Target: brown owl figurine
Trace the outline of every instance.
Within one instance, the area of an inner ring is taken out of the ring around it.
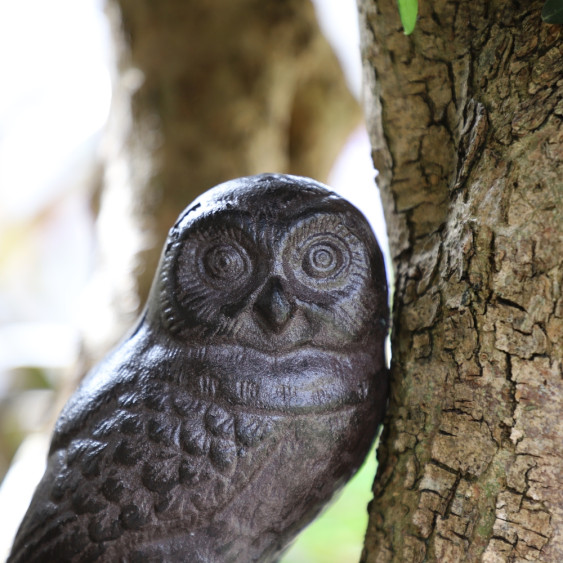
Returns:
[[[17,535],[9,561],[13,563],[52,562],[170,562],[211,563],[275,561],[286,546],[360,466],[373,441],[386,404],[387,380],[384,352],[388,313],[386,280],[381,252],[366,220],[356,208],[320,183],[302,177],[268,174],[232,180],[208,191],[187,208],[169,233],[147,305],[134,330],[105,360],[90,372],[62,412],[55,428],[46,470]]]

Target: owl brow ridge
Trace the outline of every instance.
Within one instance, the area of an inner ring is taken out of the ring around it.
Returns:
[[[340,214],[331,214],[327,213],[321,213],[312,217],[305,219],[306,227],[309,231],[315,231],[319,232],[323,229],[327,229],[332,233],[334,228],[342,227],[343,216]],[[343,227],[347,230],[349,229]]]
[[[357,247],[357,239],[353,233],[336,218],[338,217],[327,215],[319,217],[315,217],[306,221],[300,230],[295,229],[291,236],[291,241],[294,246],[298,248],[307,243],[312,235],[319,235],[328,234],[340,238],[347,248],[354,259],[357,253],[361,259],[362,253],[354,249]]]
[[[172,282],[171,269],[173,262],[177,255],[181,243],[176,232],[174,234],[176,240],[167,246],[164,254],[162,268],[160,276],[160,283],[159,300],[163,307],[164,317],[164,324],[168,327],[172,334],[176,334],[185,327],[185,321],[181,316],[176,316],[176,308],[170,296],[170,286]],[[177,227],[173,227],[173,231]]]
[[[185,237],[190,236],[196,236],[201,240],[209,240],[220,234],[229,234],[237,240],[246,239],[245,232],[248,227],[254,223],[252,216],[223,210],[212,212],[197,220],[186,232]]]

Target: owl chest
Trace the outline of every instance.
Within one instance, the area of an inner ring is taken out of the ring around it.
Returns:
[[[132,535],[143,541],[167,538],[191,530],[198,537],[218,525],[225,539],[247,535],[248,542],[271,529],[287,529],[289,521],[299,521],[326,501],[338,484],[357,468],[369,446],[374,428],[358,433],[359,419],[370,424],[364,395],[354,379],[352,387],[317,383],[325,372],[310,358],[305,369],[291,358],[274,366],[266,362],[252,364],[252,358],[220,357],[215,354],[186,363],[178,361],[160,365],[157,377],[136,378],[133,382],[115,388],[112,398],[68,445],[61,477],[54,485],[51,496],[80,515],[77,526],[97,545],[113,545],[116,554]],[[351,396],[352,400],[339,409],[327,408],[331,397]],[[332,370],[341,378],[343,371]]]
[[[280,451],[286,460],[274,471],[278,477],[289,465],[290,458],[318,460],[348,440],[354,425],[354,409],[321,415],[291,415],[217,403],[219,388],[211,376],[203,375],[193,383],[200,393],[195,394],[170,382],[160,381],[122,392],[114,405],[108,405],[108,414],[100,417],[87,437],[83,436],[72,441],[68,447],[67,462],[70,469],[76,469],[88,480],[94,479],[100,483],[100,493],[110,502],[120,504],[141,491],[142,505],[146,512],[157,514],[171,510],[169,499],[175,499],[177,512],[192,514],[191,520],[199,519],[202,513],[216,510],[242,488]],[[279,396],[289,401],[295,391],[280,385]],[[250,396],[244,381],[239,383],[241,398]]]

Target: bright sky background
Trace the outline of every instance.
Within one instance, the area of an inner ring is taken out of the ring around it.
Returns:
[[[74,305],[90,271],[92,256],[92,223],[85,192],[88,176],[92,172],[102,128],[108,115],[111,93],[107,24],[100,10],[102,2],[95,0],[0,0],[0,202],[0,370],[20,362],[22,350],[31,356],[31,363],[54,365],[67,361],[75,346],[70,323],[75,322]],[[28,348],[29,341],[37,343],[32,352]]]
[[[17,219],[30,216],[54,196],[53,192],[62,189],[68,181],[69,170],[101,129],[107,117],[111,94],[110,78],[107,68],[108,53],[105,23],[99,10],[100,2],[89,0],[1,0],[0,5],[0,67],[3,79],[0,91],[0,188],[2,195],[1,218]]]

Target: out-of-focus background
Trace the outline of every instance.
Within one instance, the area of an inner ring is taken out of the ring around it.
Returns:
[[[0,0],[0,480],[0,560],[6,555],[17,526],[27,506],[34,486],[43,472],[50,430],[64,399],[75,383],[84,363],[82,334],[86,324],[92,333],[105,334],[104,316],[94,314],[90,297],[100,249],[98,203],[102,183],[104,157],[111,142],[103,130],[110,115],[115,64],[110,32],[102,0],[22,0],[15,2]],[[332,506],[299,537],[282,562],[328,563],[358,560],[367,523],[367,505],[375,469],[373,451],[363,468]],[[387,240],[367,135],[362,124],[352,123],[349,135],[332,168],[327,182],[358,206],[369,219],[385,252]],[[361,96],[361,65],[355,0],[315,0],[315,9],[322,30],[338,56],[349,89],[358,101]],[[123,224],[117,223],[103,231],[108,241],[128,236]]]

